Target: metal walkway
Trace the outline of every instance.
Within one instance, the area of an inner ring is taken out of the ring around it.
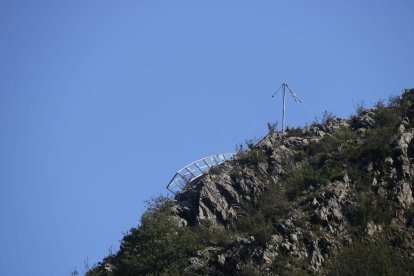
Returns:
[[[184,189],[186,185],[206,173],[214,166],[219,165],[232,158],[236,153],[222,153],[224,154],[219,154],[211,156],[195,161],[184,167],[178,171],[176,173],[167,186],[167,189],[173,193],[176,194]]]

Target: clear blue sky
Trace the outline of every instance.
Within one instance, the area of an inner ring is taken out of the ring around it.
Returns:
[[[85,258],[92,265],[106,256],[110,247],[116,250],[123,233],[138,224],[145,205],[143,201],[166,191],[165,186],[177,169],[199,158],[216,153],[233,151],[236,145],[248,138],[263,136],[266,132],[266,122],[280,120],[280,97],[272,100],[271,95],[285,80],[299,94],[310,113],[318,115],[326,109],[339,116],[349,116],[358,102],[365,101],[369,107],[377,99],[400,93],[405,88],[414,87],[414,0],[386,1],[307,1],[184,1],[130,0],[46,1],[0,0],[0,243],[3,249],[0,254],[1,275],[68,275],[75,266],[81,272]],[[313,118],[288,100],[288,124],[297,126],[309,121]]]

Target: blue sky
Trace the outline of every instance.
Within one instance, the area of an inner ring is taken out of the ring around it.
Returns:
[[[165,187],[177,169],[197,159],[216,153],[233,151],[236,145],[247,139],[266,135],[266,122],[280,120],[281,99],[270,96],[284,82],[288,82],[304,102],[306,108],[299,108],[288,98],[287,125],[301,126],[326,110],[343,117],[349,116],[358,102],[363,101],[369,106],[379,99],[400,93],[405,88],[414,87],[414,2],[410,0],[386,1],[217,1],[146,1],[142,0],[108,1],[45,1],[1,0],[0,5],[0,242],[3,249],[0,256],[1,275],[67,275],[76,267],[82,272],[85,258],[91,266],[107,255],[111,246],[115,252],[123,234],[138,224],[147,199],[166,191]]]

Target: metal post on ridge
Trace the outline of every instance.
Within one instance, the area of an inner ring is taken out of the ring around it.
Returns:
[[[286,122],[285,120],[286,112],[286,90],[288,90],[292,96],[296,103],[302,103],[302,102],[298,97],[295,92],[292,91],[289,87],[287,83],[283,83],[272,96],[273,98],[282,88],[283,96],[283,104],[282,123],[282,132],[286,131],[285,130],[285,126]]]

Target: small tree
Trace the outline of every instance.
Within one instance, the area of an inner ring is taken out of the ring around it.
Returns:
[[[278,124],[278,122],[273,122],[275,123],[268,122],[267,125],[269,134],[272,134],[276,132]]]
[[[354,105],[355,111],[357,115],[357,116],[361,116],[364,111],[366,111],[365,102],[363,101],[361,101],[359,102]]]
[[[321,123],[325,128],[329,123],[330,122],[336,118],[336,117],[332,112],[328,111],[324,111],[322,115]]]
[[[79,274],[79,273],[76,268],[75,266],[74,270],[69,274],[72,276],[78,276]]]
[[[190,254],[198,249],[199,243],[196,235],[190,228],[184,227],[178,227],[177,223],[171,218],[170,207],[172,202],[166,197],[160,196],[147,203],[148,209],[142,217],[140,227],[131,229],[129,236],[125,236],[121,244],[122,254],[116,256],[118,263],[115,275],[144,275],[157,274],[176,275],[181,274],[183,270],[187,265],[187,259]]]

